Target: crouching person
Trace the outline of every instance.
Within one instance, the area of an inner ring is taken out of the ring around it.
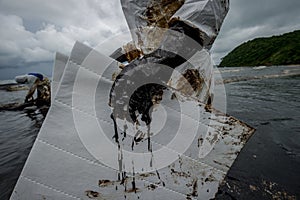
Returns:
[[[22,84],[26,84],[29,88],[29,90],[25,98],[25,103],[32,102],[37,106],[41,106],[45,105],[50,106],[51,100],[51,91],[50,82],[48,78],[43,75],[39,73],[28,73],[28,74],[15,77],[16,82]],[[37,91],[37,98],[35,99],[33,98],[35,91]]]

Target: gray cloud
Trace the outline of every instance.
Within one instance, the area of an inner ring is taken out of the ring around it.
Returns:
[[[58,0],[45,1],[35,0],[0,0],[0,22],[1,26],[0,33],[0,66],[14,66],[37,62],[46,62],[53,59],[53,52],[58,51],[68,54],[76,40],[83,42],[91,46],[95,46],[107,38],[117,33],[127,30],[127,25],[121,9],[119,0],[112,0],[108,1],[100,0],[88,0],[84,1],[72,0],[66,0],[62,1]],[[229,13],[224,23],[219,36],[214,45],[212,52],[213,57],[216,63],[231,50],[243,42],[257,37],[273,35],[300,29],[300,0],[231,0],[231,5]]]
[[[284,0],[286,1],[278,0],[231,0],[230,10],[221,30],[220,34],[215,43],[212,51],[215,62],[219,63],[221,58],[240,44],[246,41],[259,37],[265,37],[284,33],[300,29],[300,0]]]
[[[59,0],[46,1],[34,0],[24,0],[21,2],[18,0],[2,0],[0,3],[0,22],[1,26],[0,33],[0,66],[10,66],[23,65],[34,62],[46,62],[52,60],[54,52],[59,51],[68,54],[76,40],[83,42],[91,46],[95,46],[107,38],[116,33],[127,30],[127,25],[122,13],[121,6],[118,0],[113,0],[106,2],[95,0],[82,1],[72,0],[59,1]]]

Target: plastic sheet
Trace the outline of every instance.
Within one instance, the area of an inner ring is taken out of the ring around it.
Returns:
[[[141,142],[135,145],[132,151],[133,127],[128,126],[127,136],[122,141],[120,138],[121,153],[113,138],[114,130],[113,122],[110,118],[111,110],[108,105],[109,93],[113,83],[111,79],[112,73],[118,69],[118,63],[112,59],[77,42],[74,48],[65,68],[58,90],[51,107],[10,199],[145,199],[208,199],[213,197],[226,174],[239,152],[253,132],[252,128],[233,118],[213,110],[207,110],[203,107],[199,107],[197,101],[185,99],[179,106],[178,101],[165,98],[153,114],[155,119],[152,124],[153,134],[151,138],[152,153],[149,154],[147,142]],[[55,67],[62,67],[63,63],[56,62]],[[169,97],[173,94],[167,91],[164,95]],[[120,152],[122,157],[122,164],[120,167]]]
[[[98,46],[99,52],[80,43],[76,43],[69,58],[58,53],[54,65],[52,105],[38,136],[13,193],[10,199],[186,199],[209,199],[214,197],[226,174],[244,145],[254,130],[238,120],[212,108],[214,88],[213,64],[208,50],[216,37],[228,9],[228,1],[205,0],[199,1],[170,1],[166,0],[154,1],[121,0],[122,6],[134,41],[112,53],[116,45],[125,40],[127,34],[111,39],[112,43],[105,43]],[[220,98],[224,102],[224,93],[214,100]]]
[[[163,33],[168,29],[176,28],[176,24],[181,24],[181,28],[184,24],[191,29],[195,29],[195,40],[200,41],[205,48],[210,49],[219,32],[224,19],[229,9],[229,0],[178,0],[174,1],[166,0],[121,0],[124,13],[129,27],[132,32],[132,37],[137,47],[141,49],[146,55],[159,47],[164,35]],[[179,43],[184,41],[177,40],[178,44]]]

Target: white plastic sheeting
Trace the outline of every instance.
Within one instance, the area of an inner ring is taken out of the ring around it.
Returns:
[[[164,120],[163,113],[167,114],[166,121],[151,138],[153,153],[149,161],[146,155],[143,163],[130,163],[134,160],[131,151],[140,156],[148,154],[146,141],[136,145],[133,151],[131,147],[130,132],[121,143],[123,155],[122,159],[123,163],[120,168],[120,153],[113,140],[114,128],[112,121],[109,117],[111,110],[107,104],[109,100],[109,92],[113,83],[111,79],[112,75],[118,68],[118,63],[112,59],[80,43],[76,43],[68,60],[62,54],[57,54],[54,69],[53,83],[55,96],[50,109],[10,199],[171,199],[209,199],[214,197],[226,174],[244,145],[253,132],[252,128],[234,118],[213,110],[208,110],[193,100],[186,100],[178,107],[175,100],[162,101],[155,117],[159,120],[152,122],[154,127]],[[180,143],[171,143],[178,134],[182,136]],[[127,172],[123,180],[118,179],[118,174]],[[165,149],[170,154],[159,154],[161,149]],[[145,173],[142,172],[142,166],[134,166],[143,164],[145,168]],[[133,166],[129,171],[124,165]],[[165,96],[172,95],[166,91]],[[160,115],[159,110],[165,111]]]

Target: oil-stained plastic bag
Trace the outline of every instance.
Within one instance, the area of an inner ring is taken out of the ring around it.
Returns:
[[[122,7],[129,27],[132,32],[132,37],[137,47],[147,54],[151,52],[159,46],[165,30],[173,27],[177,24],[183,24],[195,30],[195,35],[196,41],[201,40],[204,47],[209,50],[219,32],[224,19],[229,9],[229,0],[153,0],[121,0]]]
[[[125,60],[130,63],[130,69],[142,63],[157,63],[166,65],[180,72],[182,77],[189,82],[188,88],[185,87],[186,83],[174,74],[172,76],[165,76],[165,81],[169,81],[169,86],[173,87],[186,95],[196,98],[205,104],[211,104],[213,97],[213,64],[209,50],[219,32],[221,26],[229,8],[229,0],[220,1],[218,0],[202,0],[198,1],[190,0],[178,0],[174,1],[166,0],[130,0],[132,1],[121,0],[122,8],[132,35],[133,43],[123,46],[123,52],[125,52]]]

